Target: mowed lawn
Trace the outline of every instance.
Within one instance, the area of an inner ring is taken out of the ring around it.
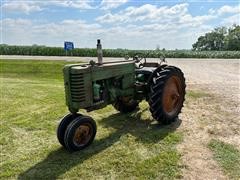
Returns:
[[[1,97],[0,126],[0,143],[1,151],[0,174],[0,179],[106,179],[115,179],[113,178],[128,179],[134,178],[149,179],[155,178],[160,179],[172,179],[181,177],[181,157],[176,149],[176,145],[182,141],[182,134],[174,130],[179,126],[178,121],[170,126],[162,126],[157,124],[152,118],[148,110],[148,106],[146,102],[142,102],[139,109],[132,113],[126,114],[121,114],[110,105],[105,108],[88,113],[82,109],[82,114],[87,114],[93,117],[96,121],[98,129],[95,140],[91,146],[81,152],[70,153],[60,146],[56,137],[56,129],[59,121],[68,111],[65,102],[62,73],[62,69],[66,62],[56,61],[26,61],[0,60],[0,90]]]

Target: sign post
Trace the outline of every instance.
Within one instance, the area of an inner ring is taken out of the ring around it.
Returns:
[[[67,51],[69,51],[74,49],[74,46],[73,42],[71,42],[65,41],[64,44],[64,49],[66,53],[66,57],[67,55]]]

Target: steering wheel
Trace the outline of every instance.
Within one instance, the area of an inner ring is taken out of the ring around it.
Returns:
[[[135,59],[135,65],[137,69],[140,69],[144,67],[146,63],[146,57],[142,54],[135,54],[133,58],[134,61]]]

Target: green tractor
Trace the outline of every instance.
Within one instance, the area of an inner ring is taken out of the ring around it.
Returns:
[[[140,102],[145,99],[149,104],[149,108],[153,118],[162,124],[166,125],[172,123],[177,117],[182,110],[185,94],[185,88],[186,88],[184,75],[180,69],[176,67],[167,65],[163,57],[160,62],[146,62],[146,58],[140,55],[136,55],[131,59],[125,59],[124,61],[110,62],[102,63],[102,47],[99,39],[97,45],[98,62],[90,61],[90,64],[76,64],[66,65],[63,70],[64,74],[64,80],[66,103],[69,109],[70,113],[61,119],[57,129],[57,137],[61,145],[70,151],[76,151],[84,149],[92,143],[96,134],[96,123],[91,117],[78,113],[79,109],[85,109],[88,111],[99,109],[111,104],[121,113],[126,113],[134,111]]]

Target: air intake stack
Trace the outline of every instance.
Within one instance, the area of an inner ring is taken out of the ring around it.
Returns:
[[[103,63],[102,58],[103,60],[103,55],[102,46],[99,38],[97,41],[97,52],[98,60],[98,64],[102,64]]]

